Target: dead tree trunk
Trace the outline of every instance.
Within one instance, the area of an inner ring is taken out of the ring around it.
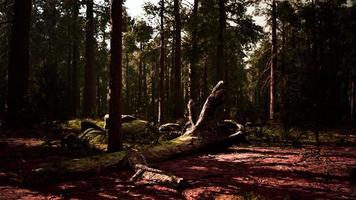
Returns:
[[[197,121],[193,121],[190,115],[191,124],[190,128],[181,136],[172,140],[164,142],[158,145],[147,147],[137,150],[133,150],[110,153],[84,158],[71,160],[60,163],[55,163],[46,165],[39,169],[34,170],[29,179],[27,179],[28,183],[34,184],[30,181],[43,180],[47,181],[65,177],[75,177],[79,174],[84,174],[103,171],[105,169],[115,166],[128,166],[134,169],[139,174],[138,170],[142,169],[142,165],[147,166],[147,163],[150,163],[164,160],[179,154],[185,154],[205,148],[209,148],[214,145],[241,139],[242,133],[242,126],[235,123],[229,123],[229,121],[222,121],[216,114],[223,102],[224,98],[224,82],[220,81],[213,89],[209,97],[207,98]],[[227,123],[235,125],[233,129],[228,129],[225,125]],[[174,178],[172,180],[176,181],[178,179]],[[191,107],[189,103],[187,107]],[[136,179],[135,175],[132,179]],[[37,178],[41,176],[41,180]],[[153,170],[147,170],[151,172]]]

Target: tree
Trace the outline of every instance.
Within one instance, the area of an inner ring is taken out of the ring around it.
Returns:
[[[280,113],[281,119],[286,128],[293,126],[304,126],[308,123],[308,128],[314,129],[316,133],[321,125],[329,125],[351,116],[347,111],[351,107],[346,105],[352,96],[352,82],[348,83],[355,63],[353,45],[355,38],[354,33],[351,37],[350,24],[355,23],[354,12],[355,6],[347,6],[340,1],[321,1],[315,0],[307,2],[293,1],[276,3],[277,11],[276,26],[281,27],[276,30],[277,43],[279,43],[280,56],[278,56],[278,67],[275,71],[275,92],[274,111]],[[270,91],[265,87],[271,75],[265,67],[270,66],[272,51],[270,38],[265,38],[265,44],[256,50],[255,55],[251,56],[253,63],[251,72],[256,71],[260,73],[254,77],[260,81],[256,81],[260,99],[259,107],[263,109],[268,117],[270,98]],[[272,19],[271,10],[268,8],[268,16]],[[349,89],[347,92],[347,84]]]
[[[108,145],[108,151],[112,152],[117,151],[122,149],[121,128],[121,101],[122,79],[122,27],[123,23],[122,14],[122,0],[112,0],[112,6],[111,17],[112,21],[111,44],[111,51],[110,74],[110,84],[109,115]]]
[[[275,0],[273,0],[272,3],[272,61],[270,69],[270,93],[269,112],[269,118],[272,122],[275,118],[275,98],[276,94],[275,87],[275,71],[277,68],[277,19],[276,4]]]
[[[12,9],[10,9],[9,4],[14,2],[7,1],[9,2],[5,2],[0,5],[0,27],[1,31],[0,36],[0,86],[0,116],[2,116],[5,110],[6,101],[7,83],[8,59],[8,56],[9,46],[11,26],[10,25],[10,20],[12,17]]]
[[[189,94],[189,98],[193,100],[193,102],[197,102],[198,98],[198,87],[197,70],[198,66],[197,65],[199,59],[198,58],[198,14],[199,0],[194,0],[194,4],[193,11],[191,18],[192,24],[192,42],[190,59],[189,72],[189,83],[188,88]]]
[[[219,0],[219,20],[217,44],[217,55],[216,59],[217,63],[216,68],[216,75],[215,82],[217,82],[224,79],[225,74],[224,57],[224,42],[225,44],[224,38],[226,26],[226,19],[225,4],[225,0]]]
[[[95,59],[94,52],[95,49],[94,42],[95,44],[94,31],[93,5],[94,4],[93,0],[87,0],[87,8],[86,12],[87,16],[86,27],[86,41],[85,64],[85,72],[84,83],[83,106],[83,115],[87,117],[94,116],[96,100],[96,78],[94,64]]]
[[[172,116],[175,120],[176,119],[183,117],[183,103],[181,85],[181,71],[182,66],[181,59],[181,22],[180,9],[180,5],[179,7],[180,1],[178,0],[174,0],[174,7],[175,29],[174,33],[175,43],[175,51],[173,72],[174,76],[173,81],[174,79],[174,89],[172,89],[173,97],[173,111]]]
[[[12,27],[10,45],[9,57],[8,70],[8,85],[7,106],[4,117],[4,126],[12,127],[22,124],[18,124],[25,104],[25,98],[27,91],[28,87],[30,62],[29,57],[29,45],[30,24],[32,5],[32,1],[30,0],[25,1],[21,0],[15,0],[14,9],[13,25]]]
[[[160,33],[161,37],[160,52],[160,59],[159,78],[160,76],[159,85],[159,89],[158,108],[158,123],[161,124],[164,122],[165,118],[165,89],[164,85],[165,79],[164,77],[165,73],[165,43],[164,24],[164,11],[165,9],[164,4],[164,0],[161,0],[160,17]]]
[[[142,113],[142,111],[146,109],[145,106],[146,106],[147,94],[147,90],[146,73],[147,75],[146,64],[145,55],[146,51],[148,51],[146,48],[148,43],[151,38],[153,31],[152,27],[148,25],[145,21],[139,20],[134,25],[134,29],[136,41],[139,43],[139,62],[138,66],[139,70],[138,77],[138,94],[136,110]]]
[[[73,2],[72,9],[72,18],[73,22],[72,29],[73,33],[72,46],[72,60],[70,76],[71,81],[70,96],[70,115],[76,117],[80,99],[80,91],[79,86],[78,75],[80,47],[80,38],[79,36],[80,32],[78,20],[79,10],[79,4],[78,0],[74,0]]]
[[[137,48],[135,42],[135,37],[133,33],[128,31],[129,32],[126,32],[123,38],[123,43],[125,55],[125,62],[124,60],[125,66],[125,81],[124,79],[125,85],[125,99],[124,97],[125,106],[123,111],[129,113],[133,112],[132,111],[132,107],[133,99],[132,100],[133,95],[132,94],[134,90],[131,88],[132,82],[130,71],[132,71],[130,67],[130,60],[133,60],[132,55],[136,50]]]
[[[199,60],[198,55],[198,31],[199,21],[198,12],[199,4],[199,0],[194,0],[194,2],[192,14],[190,18],[191,40],[191,46],[189,60],[190,62],[188,68],[188,96],[191,101],[192,99],[192,119],[196,121],[197,115],[197,110],[198,100],[201,99],[205,98],[205,88],[207,88],[206,83],[207,76],[204,76],[208,74],[205,74],[206,70],[203,70],[202,87],[200,92],[199,85],[200,80],[198,77],[198,64]],[[206,65],[204,65],[204,69],[206,69]]]

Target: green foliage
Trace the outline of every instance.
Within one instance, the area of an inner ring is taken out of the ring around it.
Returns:
[[[354,46],[355,42],[354,26],[356,17],[355,5],[346,7],[343,1],[320,1],[316,6],[309,2],[297,1],[277,1],[277,17],[278,55],[276,108],[277,116],[288,130],[294,126],[318,127],[318,124],[330,124],[350,117],[349,99],[351,91],[350,86],[354,82],[356,59]],[[182,35],[182,94],[184,101],[188,101],[189,67],[192,55],[193,31],[197,31],[197,49],[196,56],[198,105],[202,105],[214,83],[217,61],[221,59],[228,72],[228,105],[230,118],[236,118],[240,121],[263,121],[268,114],[269,86],[269,68],[271,55],[268,26],[264,29],[255,23],[253,16],[257,14],[264,15],[268,21],[270,17],[270,7],[247,0],[239,1],[233,0],[225,1],[227,19],[224,34],[224,58],[217,58],[219,23],[219,2],[215,0],[208,0],[199,2],[196,21],[192,18],[193,5],[181,3]],[[44,1],[34,0],[33,7],[31,33],[31,68],[28,98],[28,111],[23,111],[35,122],[78,117],[83,88],[83,70],[85,50],[84,33],[86,22],[84,14],[85,5],[79,4],[79,15],[75,17],[75,1],[64,1],[58,0]],[[123,43],[123,81],[122,104],[124,114],[134,114],[143,119],[157,121],[160,42],[160,4],[146,3],[144,9],[146,18],[133,18],[125,11]],[[97,113],[100,117],[108,112],[107,98],[108,94],[109,76],[110,0],[96,2],[94,6],[95,37],[97,42],[95,46],[95,67],[97,74]],[[174,85],[173,81],[174,51],[174,16],[173,1],[165,1],[164,24],[166,54],[165,92],[168,113],[172,111]],[[4,112],[7,92],[7,55],[12,15],[12,1],[0,5],[0,116]],[[253,5],[254,13],[248,10]],[[75,55],[75,49],[79,50],[79,55]]]
[[[288,127],[295,125],[300,126],[308,126],[329,125],[349,117],[348,99],[350,98],[352,70],[349,65],[355,65],[354,52],[351,47],[356,35],[350,35],[350,23],[355,23],[355,7],[345,7],[342,1],[321,1],[317,4],[287,1],[277,3],[278,41],[277,96],[276,110],[280,120]],[[270,44],[268,36],[253,53],[250,59],[251,66],[248,77],[250,92],[250,97],[256,109],[265,114],[268,107],[268,92],[270,57]]]

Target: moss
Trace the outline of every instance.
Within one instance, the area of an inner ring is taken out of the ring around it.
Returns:
[[[84,167],[85,169],[83,170],[93,171],[99,171],[100,167],[104,166],[107,167],[116,165],[127,155],[126,151],[120,151],[122,152],[117,152],[104,154],[100,154],[95,156],[88,157],[86,158],[76,159],[62,163],[62,167],[66,169],[67,171],[72,172],[82,172]]]
[[[142,151],[144,151],[147,158],[150,159],[161,159],[161,158],[166,156],[167,155],[177,154],[181,153],[182,149],[181,148],[182,146],[187,147],[187,143],[191,143],[196,139],[190,136],[189,136],[184,135],[172,140],[160,142],[159,145],[156,145],[144,148]]]
[[[59,175],[68,175],[74,173],[80,173],[87,172],[98,171],[102,170],[101,167],[107,167],[114,166],[120,163],[124,159],[127,154],[127,151],[119,151],[121,152],[107,153],[101,154],[93,156],[65,161],[58,164],[57,163],[43,166],[33,171],[39,176],[50,175],[52,176],[56,174]]]
[[[83,120],[79,119],[72,119],[74,120],[69,120],[66,125],[68,128],[77,129],[75,130],[80,130],[81,128],[81,121]]]
[[[95,119],[91,121],[93,122],[100,127],[104,128],[105,124],[104,120]]]
[[[131,134],[136,133],[145,132],[148,122],[143,120],[135,120],[125,123],[122,124],[122,131],[126,134]]]
[[[159,134],[157,129],[148,122],[143,120],[135,120],[127,122],[122,124],[122,128],[123,142],[130,146],[141,145],[147,145],[156,144],[160,135]],[[97,130],[99,131],[94,130],[79,134],[78,137],[85,140],[92,146],[101,149],[106,149],[106,145],[108,141],[108,137],[107,133],[103,133],[103,131]],[[80,119],[75,119],[67,122],[67,127],[73,129],[80,130],[80,124],[82,120]],[[104,126],[104,121],[95,119],[84,119],[96,124],[97,126],[102,127]]]
[[[103,128],[104,127],[104,123],[105,123],[103,120],[99,119],[91,119],[87,118],[85,119],[78,118],[70,120],[69,120],[64,124],[62,124],[62,127],[65,128],[69,128],[77,130],[81,130],[81,122],[84,121],[88,121],[93,123],[97,125],[98,126]]]

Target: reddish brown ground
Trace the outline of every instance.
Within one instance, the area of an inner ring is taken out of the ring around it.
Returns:
[[[88,152],[75,152],[58,148],[40,146],[42,139],[22,136],[14,136],[10,138],[2,138],[0,144],[0,199],[132,199],[251,199],[255,197],[271,199],[356,199],[356,186],[354,181],[350,180],[350,170],[356,167],[356,147],[338,147],[322,146],[318,149],[312,146],[308,146],[300,148],[274,147],[242,147],[234,146],[223,151],[209,154],[205,153],[191,155],[155,164],[155,167],[165,170],[186,179],[189,184],[188,188],[183,190],[177,190],[157,185],[133,185],[127,181],[132,174],[130,170],[120,170],[109,172],[103,174],[84,177],[78,177],[74,180],[42,186],[38,188],[22,187],[17,184],[23,175],[43,162],[58,161],[68,158],[84,156]]]

